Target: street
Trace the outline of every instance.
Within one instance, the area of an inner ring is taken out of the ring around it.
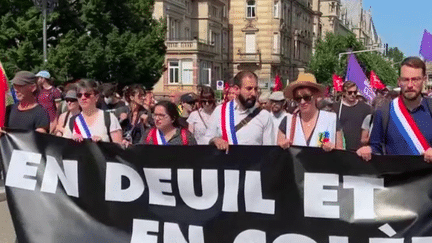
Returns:
[[[15,241],[15,235],[13,226],[8,207],[6,199],[5,190],[3,181],[0,181],[0,242],[3,243],[14,243]]]

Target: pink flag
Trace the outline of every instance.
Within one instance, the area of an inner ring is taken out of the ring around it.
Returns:
[[[273,89],[273,92],[280,91],[284,88],[283,87],[282,83],[280,79],[280,76],[277,74],[275,78],[275,85]]]
[[[342,77],[339,76],[335,74],[333,74],[333,84],[335,91],[340,92],[342,91],[343,81]]]
[[[373,88],[379,90],[385,89],[386,87],[381,81],[374,71],[372,70],[370,73],[370,83],[372,87]]]
[[[4,127],[5,118],[6,106],[6,93],[8,89],[7,79],[6,74],[0,61],[0,127]]]

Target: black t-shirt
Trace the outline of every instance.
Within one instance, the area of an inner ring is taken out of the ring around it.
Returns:
[[[48,114],[42,106],[38,105],[31,109],[23,111],[18,110],[18,104],[12,104],[14,105],[9,105],[6,109],[5,126],[9,128],[28,130],[34,130],[40,128],[48,129],[49,125],[49,118]]]
[[[342,111],[340,117],[340,121],[345,138],[346,150],[351,151],[355,151],[361,147],[361,134],[362,130],[361,127],[364,120],[367,115],[372,113],[372,108],[367,104],[363,102],[359,102],[355,105],[350,107],[348,106],[342,105]],[[334,104],[334,108],[339,118],[339,108],[341,107],[341,103],[339,102]]]

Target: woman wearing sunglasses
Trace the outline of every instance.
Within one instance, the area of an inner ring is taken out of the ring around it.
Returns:
[[[300,73],[297,81],[295,81],[285,88],[284,94],[288,99],[292,99],[298,103],[298,109],[292,115],[283,119],[279,127],[278,138],[278,145],[285,149],[293,145],[300,146],[321,147],[326,151],[330,151],[334,149],[343,149],[343,141],[341,129],[335,113],[317,109],[317,98],[323,95],[325,87],[317,83],[314,75],[307,73]]]
[[[120,144],[122,143],[122,131],[119,123],[116,117],[110,113],[106,113],[96,107],[97,102],[99,98],[99,93],[98,86],[94,80],[80,80],[78,84],[77,93],[76,95],[82,111],[76,116],[71,117],[69,123],[69,128],[65,130],[64,137],[68,138],[72,138],[76,141],[80,142],[86,139],[90,139],[96,142],[102,141],[107,142],[114,142]]]
[[[200,106],[201,108],[197,110],[192,112],[187,120],[189,126],[189,130],[194,136],[196,140],[199,145],[209,144],[205,142],[204,136],[206,132],[209,122],[209,120],[216,106],[215,95],[213,91],[210,87],[204,86],[206,87],[202,87],[199,98]]]
[[[179,113],[175,104],[169,101],[159,101],[155,106],[153,117],[155,123],[155,127],[146,132],[141,143],[149,145],[197,145],[196,141],[192,134],[189,132],[187,128],[180,126],[179,121]]]
[[[76,89],[71,89],[66,92],[65,98],[64,100],[66,105],[67,111],[61,114],[59,117],[58,123],[56,129],[55,135],[60,136],[60,137],[64,135],[65,131],[64,131],[68,126],[69,119],[73,116],[75,116],[79,114],[81,110],[80,109],[80,108],[76,94],[77,94]]]

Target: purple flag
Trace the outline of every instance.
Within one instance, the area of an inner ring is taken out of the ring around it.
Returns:
[[[432,36],[425,28],[424,32],[420,48],[420,53],[423,57],[429,61],[432,61]]]
[[[371,101],[375,98],[375,94],[371,86],[367,77],[364,73],[357,60],[355,55],[350,53],[345,81],[351,81],[357,84],[359,90],[362,94],[367,100]]]

